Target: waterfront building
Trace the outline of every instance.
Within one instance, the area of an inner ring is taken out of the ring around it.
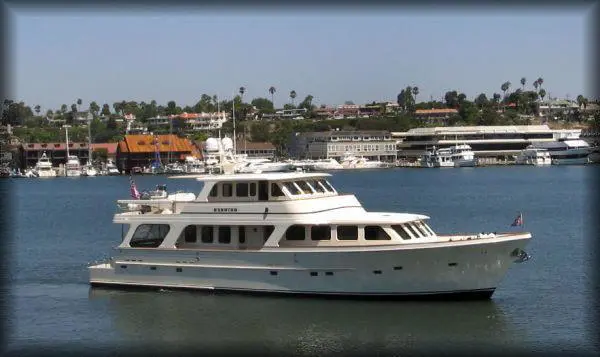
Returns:
[[[43,154],[45,152],[53,167],[58,167],[65,164],[67,160],[67,148],[66,143],[24,143],[19,146],[20,165],[20,169],[25,170],[36,165],[39,159]],[[69,154],[77,156],[82,165],[88,164],[89,159],[88,142],[69,142]]]
[[[116,158],[117,150],[118,143],[92,143],[91,146],[94,157],[101,156],[103,161],[111,160],[112,162],[116,162]]]
[[[274,145],[268,142],[253,142],[241,140],[236,142],[236,150],[237,154],[246,154],[250,158],[258,158],[274,160],[275,156],[275,151],[276,149]]]
[[[165,164],[172,162],[183,162],[186,156],[201,157],[201,153],[198,149],[190,140],[172,134],[170,135],[126,135],[125,138],[118,143],[116,157],[116,161],[118,168],[121,172],[128,172],[134,167],[147,167],[155,160],[158,153],[161,163]]]
[[[504,160],[515,156],[529,145],[538,142],[556,141],[560,138],[573,137],[579,137],[580,129],[552,130],[546,125],[510,125],[508,126],[467,126],[447,127],[415,128],[405,132],[391,132],[392,137],[398,141],[398,157],[410,160],[415,160],[422,156],[426,151],[431,150],[434,146],[438,148],[447,147],[460,144],[469,144],[477,158],[490,158],[500,160]]]
[[[339,161],[343,158],[345,153],[351,153],[357,156],[362,156],[371,160],[377,160],[391,162],[395,161],[397,157],[396,142],[388,131],[336,131],[295,133],[289,139],[289,153],[290,157],[298,159],[328,159],[332,158]]]

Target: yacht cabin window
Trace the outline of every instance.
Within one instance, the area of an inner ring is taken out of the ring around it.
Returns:
[[[313,192],[313,191],[306,181],[296,181],[295,183],[298,185],[305,195],[306,194],[312,194]]]
[[[211,190],[209,194],[210,197],[217,197],[218,195],[218,190],[219,184],[217,184],[215,183]]]
[[[378,226],[365,226],[364,229],[364,239],[367,240],[391,240],[391,237],[384,231],[382,227]]]
[[[285,195],[277,183],[271,183],[271,196],[274,197],[280,197]]]
[[[358,240],[358,227],[356,226],[339,225],[338,227],[337,225],[337,239],[340,240]]]
[[[322,179],[318,181],[324,186],[327,191],[331,192],[335,192],[335,191],[331,185],[330,185],[328,181]]]
[[[325,188],[324,188],[315,180],[313,180],[308,182],[310,185],[316,192],[321,193],[326,193]]]
[[[187,243],[193,243],[197,242],[197,234],[196,225],[188,225],[184,230],[184,241]]]
[[[311,226],[311,239],[314,240],[331,240],[331,227],[328,225],[313,225],[315,226]]]
[[[418,221],[420,222],[415,222],[415,224],[414,224],[420,231],[423,235],[424,237],[428,237],[429,236],[429,232],[425,229],[422,223],[422,222]]]
[[[227,244],[231,243],[231,227],[229,226],[219,226],[218,229],[218,242],[221,244]]]
[[[256,195],[256,184],[255,182],[251,182],[249,185],[249,193],[251,197],[257,196]]]
[[[285,239],[289,241],[294,241],[305,240],[306,235],[306,231],[305,226],[299,225],[293,225],[287,228],[285,235]]]
[[[131,247],[150,248],[157,248],[161,244],[168,233],[171,227],[167,224],[140,224],[136,229],[133,235],[129,244]]]
[[[392,225],[391,228],[404,240],[410,240],[411,238],[411,236],[410,236],[402,225]]]
[[[202,226],[201,231],[201,239],[202,243],[213,243],[213,227],[211,226]]]
[[[420,238],[421,236],[421,235],[416,228],[415,228],[409,223],[407,223],[403,226],[409,229],[407,230],[412,234],[414,238]]]
[[[292,182],[282,182],[283,186],[291,193],[289,194],[295,195],[302,194],[302,191]]]
[[[239,197],[248,197],[249,190],[248,183],[237,182],[235,186],[236,188],[236,196]]]
[[[231,197],[232,195],[232,183],[223,183],[222,186],[222,193],[223,197]]]

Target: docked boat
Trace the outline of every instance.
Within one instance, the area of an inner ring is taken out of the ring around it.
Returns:
[[[46,152],[43,152],[41,157],[38,160],[36,164],[34,169],[38,177],[44,178],[45,177],[57,177],[56,172],[53,167],[52,164],[51,160],[47,157]]]
[[[551,157],[551,163],[554,165],[580,165],[589,163],[589,156],[592,150],[589,144],[585,141],[581,139],[571,138],[567,138],[565,139],[559,139],[555,141],[536,143],[527,147],[527,149],[544,149],[548,151]]]
[[[73,155],[68,155],[66,164],[65,165],[65,175],[68,177],[77,177],[81,176],[81,167],[80,162],[77,156]]]
[[[185,158],[185,162],[184,166],[185,168],[185,172],[189,174],[201,174],[206,172],[206,170],[205,165],[203,161],[195,157],[191,156],[186,156]]]
[[[81,174],[83,176],[89,177],[93,177],[98,175],[98,172],[94,166],[90,164],[87,164],[82,167]]]
[[[268,159],[256,159],[258,160],[248,161],[242,167],[237,170],[237,172],[242,173],[267,172],[287,172],[292,170],[295,168],[291,162],[273,162]]]
[[[107,175],[120,175],[120,172],[112,160],[108,160],[106,165],[106,169]]]
[[[311,169],[317,171],[323,171],[336,170],[343,169],[343,166],[336,160],[332,158],[328,158],[330,159],[322,159],[314,160],[310,166]]]
[[[384,168],[388,166],[387,164],[381,161],[377,160],[373,161],[359,155],[355,155],[354,153],[346,152],[340,161],[340,165],[345,169],[369,169]]]
[[[434,147],[432,151],[428,151],[423,155],[421,157],[420,163],[421,167],[473,167],[477,165],[477,161],[471,148],[470,145],[462,144],[446,148],[437,149]]]
[[[169,201],[162,199],[118,200],[119,204],[136,204],[141,209],[115,213],[113,222],[127,227],[110,259],[89,266],[89,281],[92,286],[179,288],[249,292],[354,296],[452,296],[490,298],[513,263],[529,259],[524,249],[531,237],[529,232],[455,234],[439,235],[427,224],[428,216],[410,213],[367,212],[353,194],[341,194],[331,184],[328,173],[294,173],[281,173],[185,176],[203,182],[203,187],[192,201]]]
[[[521,165],[527,165],[542,166],[551,165],[551,157],[549,152],[547,149],[535,148],[528,148],[521,151],[517,156],[514,163]]]

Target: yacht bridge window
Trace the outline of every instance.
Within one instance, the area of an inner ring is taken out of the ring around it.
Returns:
[[[129,244],[131,247],[138,248],[157,248],[163,242],[171,227],[167,224],[140,224],[136,229],[133,235]]]

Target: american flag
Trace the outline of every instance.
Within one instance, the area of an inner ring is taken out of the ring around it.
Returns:
[[[519,213],[519,214],[515,219],[511,225],[512,226],[522,226],[523,224],[523,217],[522,213]]]
[[[130,176],[130,190],[131,196],[135,199],[140,199],[141,196],[133,179],[131,175]]]

